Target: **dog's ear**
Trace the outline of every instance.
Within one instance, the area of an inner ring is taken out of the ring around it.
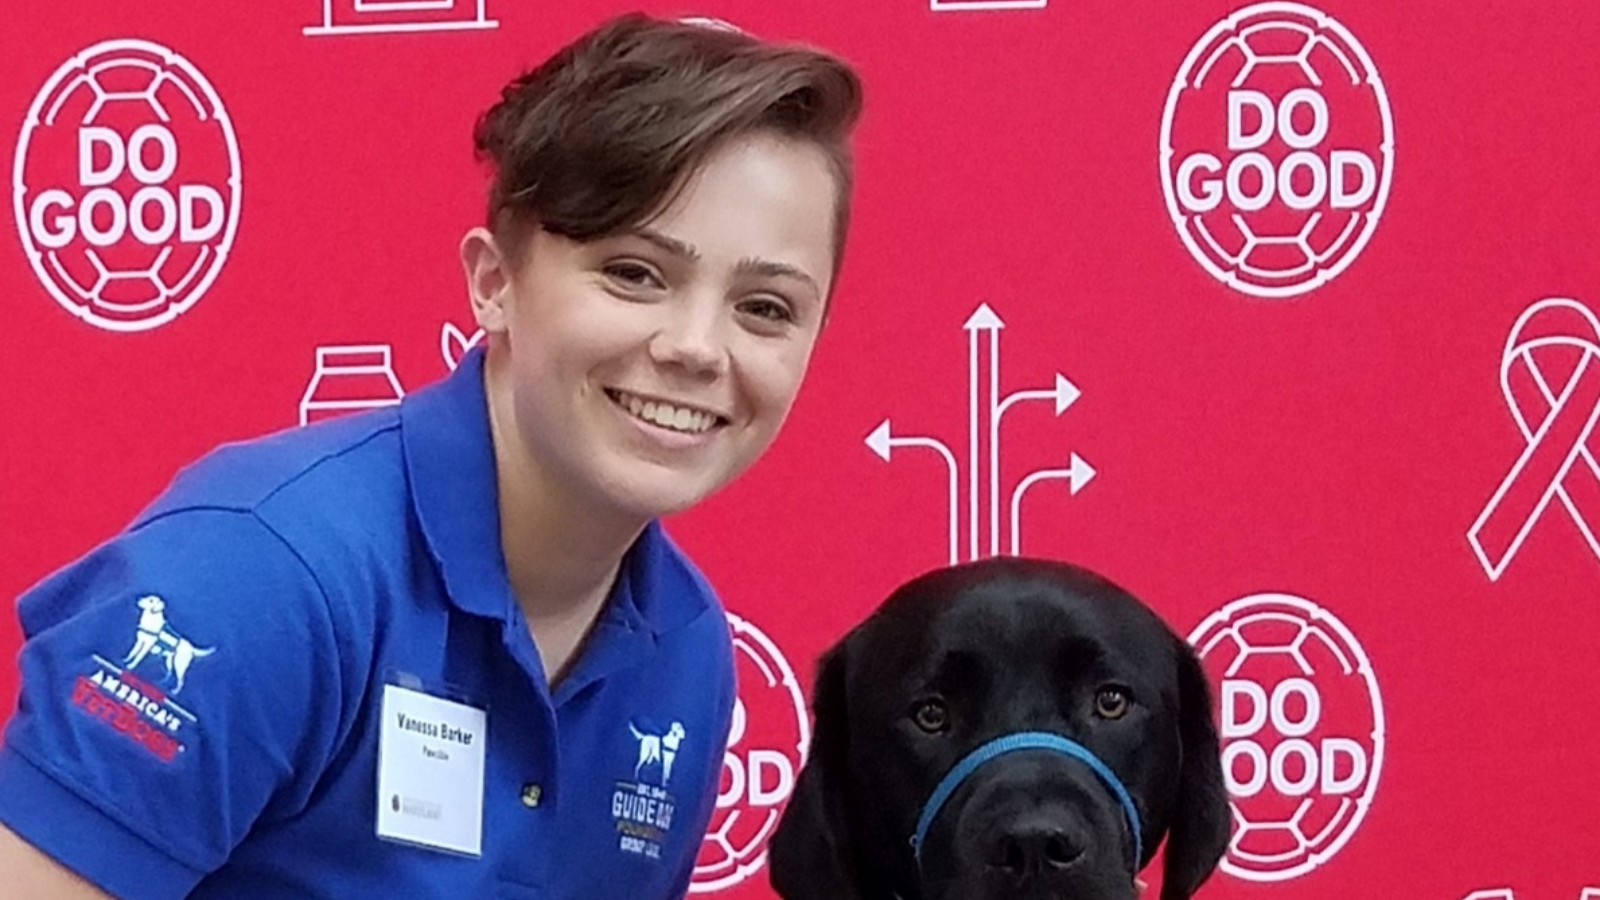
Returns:
[[[1212,695],[1206,676],[1191,647],[1179,640],[1179,728],[1182,754],[1176,810],[1166,844],[1161,900],[1187,900],[1199,889],[1220,861],[1230,838],[1229,803],[1221,769],[1218,735],[1212,719]]]
[[[807,758],[783,816],[768,848],[769,882],[783,900],[860,900],[863,892],[849,848],[847,832],[845,775],[847,771],[849,742],[846,695],[848,639],[835,646],[821,659],[813,693],[814,733]]]

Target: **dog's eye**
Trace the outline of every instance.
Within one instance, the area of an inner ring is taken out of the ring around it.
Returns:
[[[949,711],[942,701],[931,699],[918,702],[913,708],[912,717],[917,726],[924,731],[930,733],[937,733],[945,731],[949,726]]]
[[[1119,719],[1125,715],[1129,706],[1129,697],[1125,689],[1114,687],[1105,687],[1098,691],[1095,698],[1095,711],[1098,716],[1111,720]]]

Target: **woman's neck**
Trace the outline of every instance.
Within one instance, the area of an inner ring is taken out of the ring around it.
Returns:
[[[492,440],[495,451],[501,542],[511,588],[533,632],[551,682],[563,674],[602,609],[619,573],[621,560],[649,521],[619,514],[585,498],[549,474],[528,451],[518,429],[503,360],[492,352],[484,365]]]

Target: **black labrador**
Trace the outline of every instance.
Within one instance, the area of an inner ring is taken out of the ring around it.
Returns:
[[[1228,844],[1230,823],[1208,683],[1191,648],[1135,597],[1098,575],[1064,563],[1004,557],[935,571],[902,586],[870,617],[824,655],[813,695],[815,735],[790,803],[769,847],[770,883],[787,900],[1133,900],[1137,875],[1166,838],[1161,900],[1187,900],[1211,874]]]

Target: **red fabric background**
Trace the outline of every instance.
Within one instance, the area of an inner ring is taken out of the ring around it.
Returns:
[[[1499,578],[1492,581],[1466,535],[1526,446],[1497,381],[1508,335],[1522,312],[1548,296],[1600,304],[1600,114],[1600,6],[1578,0],[1540,3],[1326,0],[1318,6],[1351,32],[1381,73],[1394,124],[1394,164],[1383,213],[1363,251],[1329,284],[1284,300],[1250,296],[1211,276],[1180,241],[1162,195],[1160,146],[1164,105],[1186,55],[1238,3],[1058,0],[1034,9],[939,11],[923,0],[716,1],[697,8],[649,1],[652,13],[716,15],[760,35],[823,44],[857,63],[868,87],[852,243],[833,315],[786,433],[752,474],[672,526],[740,617],[771,641],[808,691],[814,658],[903,579],[949,560],[947,469],[930,449],[895,445],[886,462],[865,441],[886,417],[893,436],[938,437],[961,463],[961,556],[966,553],[969,318],[985,302],[1004,322],[997,370],[1001,392],[1051,388],[1059,371],[1082,393],[1058,418],[1047,399],[1014,406],[1002,428],[1002,497],[1031,472],[1084,460],[1098,473],[1074,495],[1061,480],[1038,482],[1022,507],[1022,551],[1083,562],[1128,585],[1185,635],[1236,599],[1277,591],[1309,600],[1342,622],[1371,660],[1385,727],[1382,769],[1365,819],[1337,852],[1305,874],[1266,883],[1219,872],[1203,898],[1381,896],[1457,900],[1490,888],[1557,900],[1600,884],[1600,723],[1600,562],[1559,500],[1544,510]],[[157,329],[120,334],[77,320],[52,299],[28,263],[20,230],[0,244],[3,308],[0,593],[10,598],[119,529],[184,464],[218,443],[295,425],[319,345],[389,344],[398,381],[413,390],[447,372],[438,346],[445,322],[471,331],[454,245],[481,213],[482,176],[470,157],[470,124],[507,78],[627,3],[487,3],[495,28],[380,34],[305,34],[322,16],[320,3],[62,2],[8,7],[0,111],[8,173],[30,104],[60,64],[99,41],[137,37],[174,49],[204,74],[228,108],[241,152],[241,212],[230,258],[194,307]],[[783,691],[760,685],[745,669],[749,731],[738,760],[761,748],[793,760],[800,735]],[[1327,658],[1313,659],[1328,734],[1370,740],[1373,710]],[[1577,344],[1539,358],[1556,391],[1589,351]],[[760,871],[721,894],[739,899],[770,897]],[[1576,518],[1600,516],[1589,494],[1570,474]],[[1360,105],[1330,88],[1336,126]],[[13,616],[4,616],[0,639],[8,653],[20,643]],[[15,695],[11,666],[0,672],[0,694]],[[411,21],[446,21],[460,13],[415,13]],[[739,806],[752,823],[772,802]],[[1220,147],[1221,104],[1208,115]]]

